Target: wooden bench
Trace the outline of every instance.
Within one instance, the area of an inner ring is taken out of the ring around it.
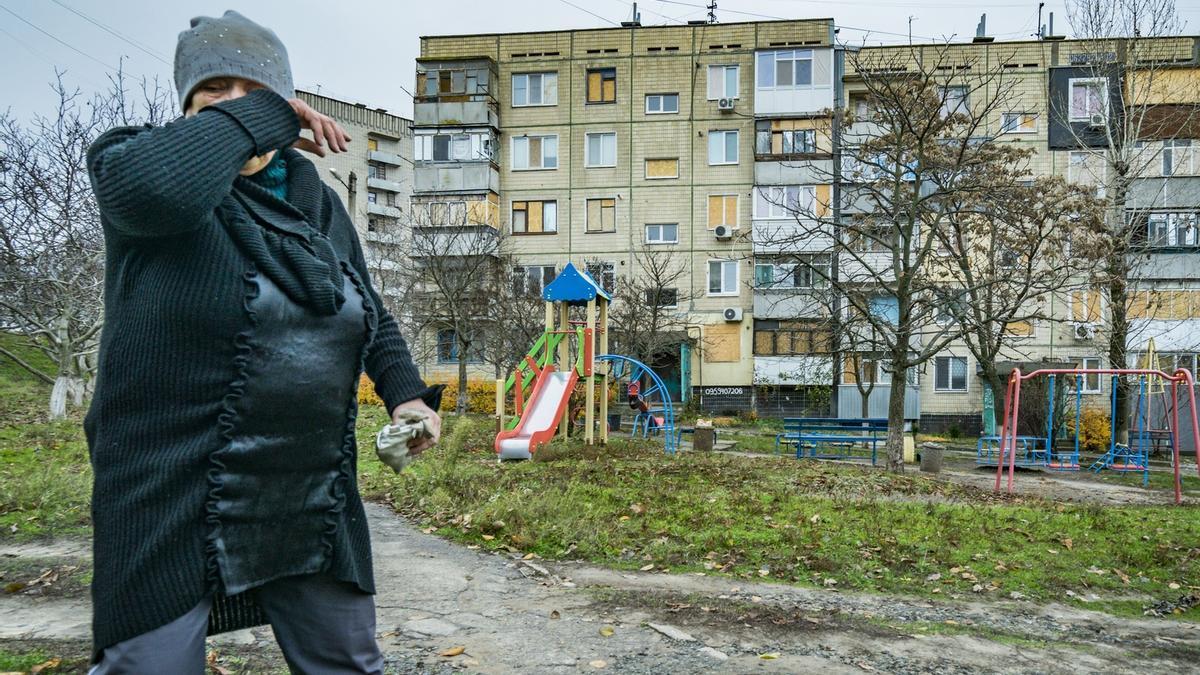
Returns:
[[[878,444],[886,441],[888,426],[886,419],[876,418],[784,418],[784,431],[776,436],[775,449],[777,454],[784,445],[795,444],[797,458],[826,459],[869,459],[873,466],[876,462]],[[870,455],[864,454],[869,449]]]

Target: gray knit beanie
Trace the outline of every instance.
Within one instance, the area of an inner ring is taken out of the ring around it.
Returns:
[[[250,20],[233,10],[227,10],[221,18],[197,17],[191,20],[191,28],[179,34],[175,57],[174,73],[181,109],[185,109],[194,89],[205,80],[216,77],[239,77],[259,82],[287,99],[295,97],[294,86],[286,49],[274,32]]]

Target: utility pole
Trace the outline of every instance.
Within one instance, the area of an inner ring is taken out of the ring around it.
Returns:
[[[717,23],[717,18],[715,12],[717,8],[717,4],[716,0],[711,0],[707,6],[708,12],[708,23],[713,24]]]
[[[912,28],[912,23],[915,17],[912,14],[907,17],[908,21],[908,41],[911,47],[912,43],[912,33],[911,26]]]

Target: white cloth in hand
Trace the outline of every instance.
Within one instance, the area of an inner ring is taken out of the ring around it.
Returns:
[[[409,455],[409,443],[417,439],[432,437],[433,434],[427,414],[415,410],[401,409],[396,412],[396,423],[385,425],[376,436],[376,451],[380,460],[397,472],[401,471],[415,459]]]

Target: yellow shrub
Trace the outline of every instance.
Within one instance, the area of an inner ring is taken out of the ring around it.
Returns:
[[[467,406],[468,412],[486,414],[495,412],[495,382],[490,380],[467,380]],[[446,383],[442,398],[440,412],[454,411],[458,394],[458,381]]]
[[[1082,411],[1081,420],[1080,449],[1092,452],[1102,452],[1107,450],[1111,435],[1111,424],[1108,412],[1097,408],[1086,408]],[[1067,421],[1067,429],[1072,438],[1075,432],[1075,416],[1070,416]]]
[[[377,394],[372,381],[365,373],[361,375],[358,388],[358,401],[360,405],[375,405],[382,406],[383,402]]]

